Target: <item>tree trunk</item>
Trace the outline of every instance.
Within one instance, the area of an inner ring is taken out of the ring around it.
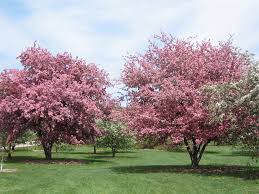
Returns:
[[[16,150],[15,149],[15,145],[16,147],[15,142],[12,146],[12,151]]]
[[[113,146],[112,151],[112,157],[115,157],[116,151],[116,150]]]
[[[42,142],[43,150],[44,148],[45,158],[47,160],[51,160],[52,158],[52,153],[51,152],[53,143],[51,142]]]
[[[94,145],[93,149],[94,147],[94,149],[93,153],[96,154],[96,145]]]
[[[11,159],[12,158],[11,154],[12,148],[11,144],[9,144],[8,147],[8,159]]]
[[[199,161],[197,157],[197,153],[196,155],[193,155],[191,161],[191,167],[194,168],[199,168]]]
[[[197,146],[195,138],[192,138],[191,143],[186,139],[184,139],[184,142],[186,146],[188,152],[191,160],[191,167],[194,168],[199,168],[199,163],[201,159],[203,154],[206,147],[210,141],[209,139],[207,142],[202,142],[198,145]]]

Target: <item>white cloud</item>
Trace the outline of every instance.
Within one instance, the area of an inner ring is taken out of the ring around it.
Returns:
[[[0,64],[17,63],[15,58],[23,48],[32,45],[33,41],[37,40],[39,44],[55,52],[69,51],[74,55],[85,58],[88,62],[96,62],[109,72],[112,78],[118,78],[124,62],[122,56],[128,53],[140,52],[146,47],[147,41],[154,33],[158,33],[162,30],[181,37],[192,36],[196,35],[202,38],[210,38],[213,40],[225,40],[232,34],[236,44],[259,55],[259,26],[257,26],[259,18],[256,10],[259,6],[259,1],[255,0],[188,0],[184,1],[178,0],[123,0],[125,1],[115,0],[79,1],[59,0],[55,1],[49,0],[41,1],[25,0],[23,5],[26,12],[25,17],[9,17],[11,13],[15,15],[11,8],[0,14],[0,29],[5,29],[0,31],[0,40],[1,44],[0,51]],[[5,60],[1,59],[1,54],[5,56]],[[11,67],[5,65],[1,68]]]
[[[189,21],[189,25],[186,25],[184,29],[184,35],[197,35],[204,38],[210,38],[213,40],[226,40],[232,34],[236,44],[241,47],[245,49],[255,49],[258,44],[259,40],[259,25],[258,27],[259,20],[259,16],[257,10],[258,5],[259,7],[259,0],[249,0],[245,1],[241,0],[225,0],[209,1],[201,0],[193,4],[193,8],[190,15],[193,17]]]

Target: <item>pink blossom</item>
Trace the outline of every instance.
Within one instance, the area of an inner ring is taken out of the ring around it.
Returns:
[[[62,141],[70,143],[75,143],[84,142],[99,133],[98,129],[94,126],[97,119],[104,118],[109,111],[110,98],[105,89],[110,85],[106,73],[98,68],[95,64],[88,64],[83,60],[73,57],[67,53],[52,55],[48,50],[35,46],[27,49],[18,57],[24,68],[23,70],[8,70],[0,74],[0,89],[2,94],[0,97],[0,129],[5,128],[10,135],[9,141],[15,138],[15,134],[20,133],[24,130],[30,129],[38,133],[41,141],[51,143],[58,141]]]

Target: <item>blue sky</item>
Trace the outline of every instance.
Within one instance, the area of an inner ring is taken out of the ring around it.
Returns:
[[[97,0],[93,1],[89,0],[54,0],[0,0],[0,70],[7,68],[19,68],[20,66],[16,58],[23,49],[32,45],[35,40],[43,47],[47,48],[53,52],[62,52],[67,51],[88,61],[96,63],[109,72],[111,78],[118,79],[124,63],[123,56],[129,53],[141,52],[146,48],[148,39],[153,35],[162,31],[168,32],[177,37],[181,37],[196,36],[200,39],[209,38],[214,41],[220,41],[228,39],[230,35],[232,35],[236,45],[255,54],[257,59],[259,55],[259,15],[258,10],[259,4],[259,0],[164,0]]]

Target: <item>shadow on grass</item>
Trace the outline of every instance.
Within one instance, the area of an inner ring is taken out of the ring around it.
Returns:
[[[223,154],[222,156],[232,157],[241,156],[245,156],[250,157],[254,156],[254,153],[250,151],[243,150],[241,151],[232,151],[231,154]]]
[[[187,153],[187,150],[185,149],[173,149],[171,150],[166,150],[169,152],[183,153]],[[209,151],[205,150],[204,153],[209,154],[218,154],[221,152],[217,151]]]
[[[112,157],[112,153],[109,153],[109,155],[99,155],[93,154],[88,157],[97,159],[101,158],[99,159],[106,159],[104,158],[108,159],[112,159],[121,158],[119,159],[125,158],[129,158],[127,159],[134,158],[138,158],[134,156],[129,156],[117,155],[114,157]]]
[[[80,154],[84,155],[89,154],[95,154],[91,151],[84,151],[86,152],[82,151],[59,151],[57,152],[53,151],[53,153],[57,153],[68,154],[76,154],[80,155]],[[96,155],[102,155],[111,154],[111,151],[97,151]],[[136,153],[136,151],[119,151],[116,153]]]
[[[133,156],[123,155],[116,155],[116,158],[112,157],[112,153],[107,151],[102,151],[104,152],[99,152],[96,154],[91,154],[84,152],[53,152],[53,159],[51,160],[47,160],[42,157],[38,156],[14,156],[10,159],[7,160],[8,163],[17,163],[36,164],[80,164],[99,163],[112,162],[112,159],[121,158],[137,158]],[[58,154],[66,154],[70,155],[77,154],[81,156],[79,157],[85,156],[82,158],[78,158],[62,157],[63,156]],[[121,152],[124,153],[129,153],[127,152]]]
[[[74,155],[72,154],[77,155],[84,155],[90,158],[100,159],[105,158],[110,159],[108,158],[113,158],[112,156],[112,152],[108,151],[102,151],[98,152],[95,154],[92,152],[74,152],[64,151],[62,152],[56,152],[52,153],[55,155],[62,154]],[[121,151],[123,152],[118,152],[116,153],[116,157],[114,158],[137,158],[134,156],[122,155],[120,154],[135,153],[137,152]]]
[[[229,166],[203,165],[199,167],[201,168],[196,169],[192,169],[190,166],[186,165],[151,165],[147,166],[132,166],[114,167],[110,168],[114,171],[118,173],[185,173],[198,174],[206,176],[230,176],[235,177],[242,178],[246,180],[252,180],[259,179],[259,168],[255,168],[244,166]]]
[[[6,161],[9,163],[17,163],[34,164],[86,164],[98,162],[99,163],[109,162],[111,161],[90,157],[91,158],[82,159],[64,158],[54,158],[51,160],[47,160],[43,158],[32,156],[16,156],[9,159]]]

